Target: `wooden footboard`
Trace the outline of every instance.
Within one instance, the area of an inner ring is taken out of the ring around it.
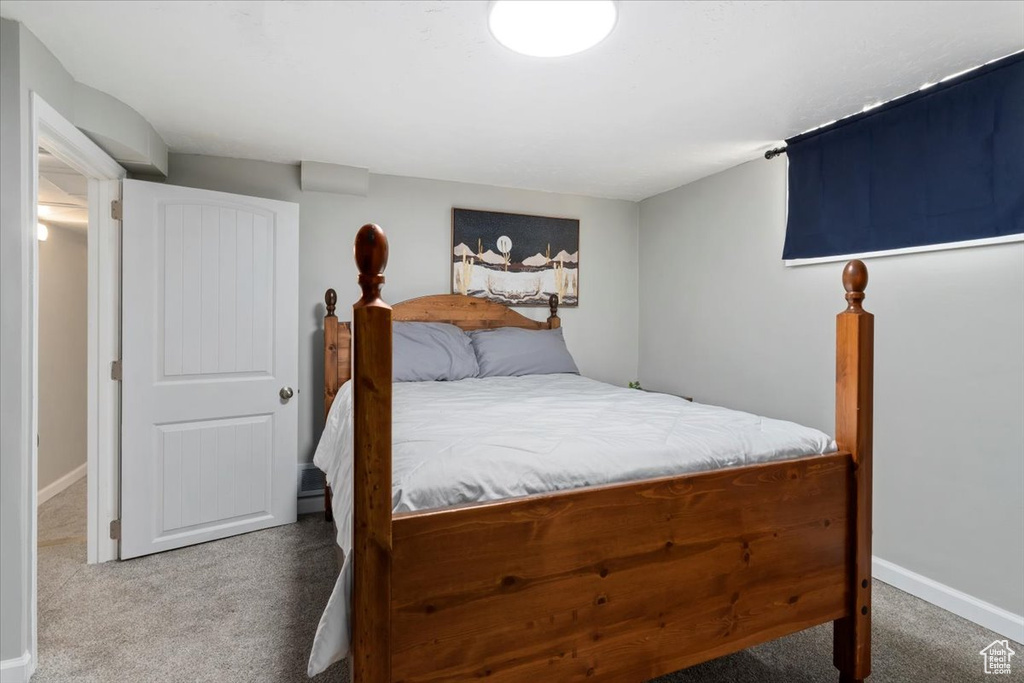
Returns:
[[[461,681],[482,678],[505,682],[642,681],[828,621],[835,621],[834,660],[843,682],[861,681],[870,674],[871,456],[873,317],[860,307],[868,275],[862,262],[851,261],[842,274],[849,307],[837,319],[836,436],[841,452],[786,461],[409,514],[391,514],[391,309],[380,297],[388,242],[379,226],[366,225],[357,234],[355,252],[363,298],[353,307],[353,416],[355,448],[353,578],[353,678],[356,683]],[[492,306],[445,295],[417,301],[430,321],[442,317],[468,329],[508,323],[532,328],[544,325]],[[325,328],[325,399],[327,408],[348,369],[347,330],[335,321]],[[559,326],[554,301],[548,327]],[[412,307],[401,319],[421,319]]]
[[[518,681],[642,681],[846,615],[849,587],[844,580],[849,563],[848,511],[851,457],[840,454],[548,495],[463,508],[395,516],[392,528],[391,676],[393,681],[489,680],[512,683]]]

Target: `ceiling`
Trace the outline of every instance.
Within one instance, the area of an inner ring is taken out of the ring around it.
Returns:
[[[916,89],[923,84],[1024,48],[1024,2],[619,2],[619,23],[607,40],[583,54],[550,60],[519,56],[498,45],[487,30],[487,2],[28,2],[3,0],[0,14],[24,22],[81,82],[113,95],[144,115],[174,151],[291,162],[313,160],[364,167],[376,172],[638,200],[757,157],[782,139]]]
[[[83,232],[87,231],[88,221],[88,181],[85,177],[45,150],[39,148],[39,165],[38,208],[40,221],[50,226],[65,227]]]

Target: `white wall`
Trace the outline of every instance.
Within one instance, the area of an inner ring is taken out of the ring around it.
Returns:
[[[415,296],[450,292],[451,210],[453,206],[579,218],[581,222],[581,306],[560,311],[568,345],[583,374],[622,385],[635,378],[637,370],[637,203],[477,185],[371,174],[368,197],[300,191],[298,166],[204,156],[171,154],[168,183],[298,202],[300,206],[300,338],[299,461],[310,461],[322,427],[322,325],[324,291],[331,286],[339,292],[338,318],[346,321],[351,304],[359,298],[351,247],[356,230],[367,221],[379,223],[389,235],[390,255],[383,297],[392,304]],[[547,308],[520,309],[533,318],[547,318]]]
[[[1024,244],[1016,244],[872,259],[865,307],[876,315],[874,555],[1018,614],[1024,613],[1024,379]],[[640,206],[640,378],[645,387],[675,390],[702,401],[798,421],[832,433],[834,426],[834,315],[844,308],[840,263],[785,268],[780,260],[785,230],[786,162],[758,160],[643,201]]]
[[[87,239],[85,231],[50,226],[48,240],[39,243],[38,343],[39,347],[38,395],[39,399],[39,435],[37,488],[42,489],[86,463],[87,369]]]

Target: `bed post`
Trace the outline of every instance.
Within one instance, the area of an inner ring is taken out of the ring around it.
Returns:
[[[337,295],[333,287],[326,290],[324,299],[326,308],[323,331],[324,337],[324,413],[325,425],[332,404],[339,387],[337,367],[338,368],[339,323],[335,312],[337,299]],[[331,502],[331,490],[329,485],[325,483],[324,490],[324,518],[326,522],[333,522],[333,512]]]
[[[550,315],[547,320],[549,329],[555,329],[560,327],[560,319],[558,315],[558,299],[557,295],[553,294],[549,298],[549,303]]]
[[[860,260],[853,260],[848,263],[842,273],[848,308],[837,316],[836,417],[836,440],[840,449],[851,452],[853,461],[850,531],[851,535],[849,616],[834,622],[834,664],[840,670],[840,683],[857,683],[870,675],[871,598],[872,466],[873,358],[874,316],[861,308],[868,279],[867,267]]]
[[[328,288],[325,293],[324,299],[326,308],[326,314],[324,320],[324,360],[325,364],[324,381],[324,419],[326,420],[338,388],[337,366],[338,362],[338,331],[339,325],[336,313],[337,294],[333,288]]]
[[[354,251],[362,297],[353,307],[354,345],[353,390],[354,468],[354,527],[353,550],[352,629],[353,681],[359,683],[390,683],[391,646],[390,641],[392,517],[392,421],[392,309],[380,296],[388,254],[387,238],[379,225],[367,224],[360,229],[355,240]]]

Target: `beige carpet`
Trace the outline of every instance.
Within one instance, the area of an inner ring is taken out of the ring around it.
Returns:
[[[82,481],[42,506],[39,513],[39,663],[33,682],[213,682],[220,683],[305,681],[306,662],[315,629],[337,574],[331,529],[319,516],[304,517],[296,524],[129,561],[85,566],[85,487]],[[876,582],[873,644],[874,683],[987,681],[978,652],[996,638],[994,634],[888,586]],[[835,683],[839,678],[831,663],[831,625],[826,625],[659,679],[658,683]],[[1017,644],[1013,675],[997,677],[1002,681],[1024,681],[1024,649]],[[347,666],[340,663],[314,681],[348,681]]]

